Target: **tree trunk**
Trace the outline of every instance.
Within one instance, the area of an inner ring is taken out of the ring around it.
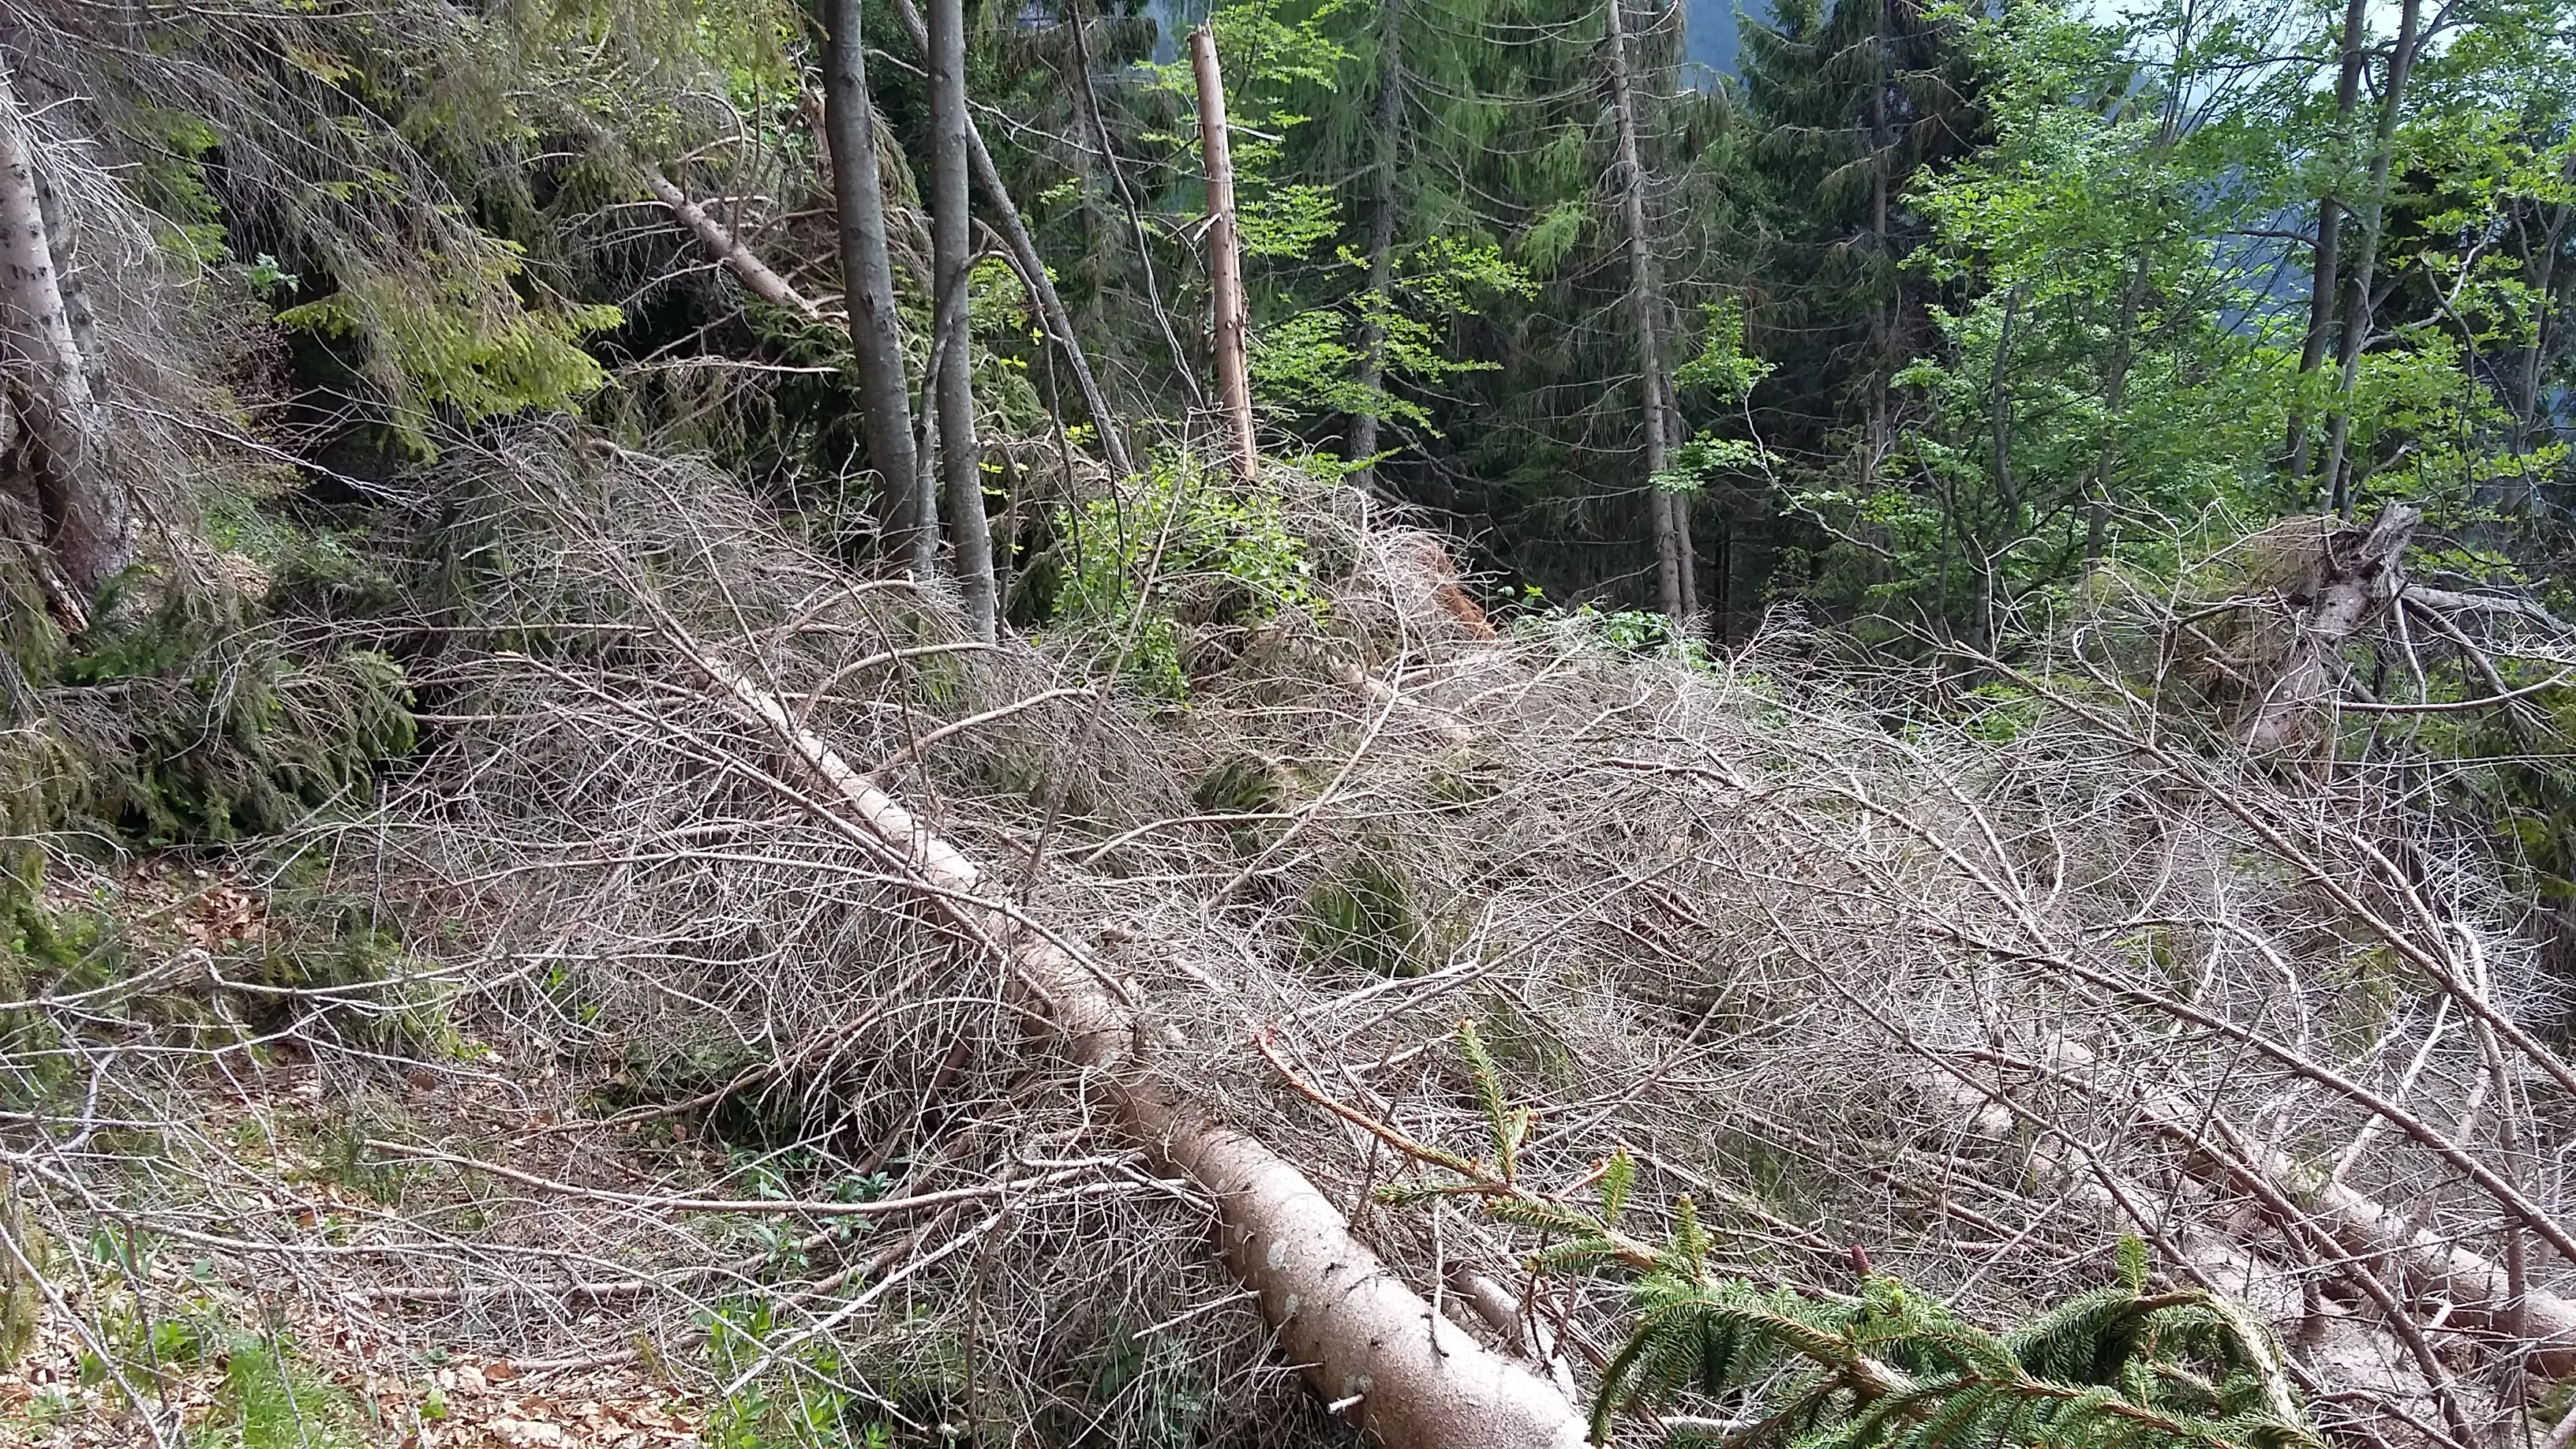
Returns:
[[[2142,252],[2136,259],[2129,279],[2123,288],[2119,316],[2113,338],[2113,354],[2106,379],[2104,431],[2088,493],[2085,556],[2088,565],[2097,565],[2106,554],[2115,503],[2113,476],[2117,438],[2126,385],[2134,354],[2134,334],[2149,278],[2149,258]]]
[[[870,465],[879,476],[882,549],[889,558],[914,558],[922,532],[936,530],[936,519],[924,514],[916,481],[920,475],[907,374],[901,344],[874,113],[867,85],[859,0],[826,0],[825,109],[847,315]]]
[[[1018,271],[1039,307],[1042,319],[1067,363],[1101,439],[1102,448],[1114,471],[1123,479],[1135,473],[1122,433],[1067,311],[1020,212],[998,172],[988,145],[969,115],[967,135],[975,182],[997,219]],[[897,15],[918,48],[928,53],[927,30],[913,0],[893,0]]]
[[[5,67],[0,67],[0,339],[29,442],[37,497],[53,561],[72,591],[54,602],[65,626],[76,632],[87,626],[86,605],[102,586],[132,563],[136,544],[132,503],[107,468],[105,418],[92,389],[90,365],[78,344],[48,230],[32,146]]]
[[[1671,496],[1650,480],[1668,470],[1671,433],[1667,416],[1658,317],[1661,295],[1646,217],[1644,173],[1622,7],[1625,0],[1605,0],[1607,54],[1617,138],[1617,163],[1621,172],[1621,218],[1630,259],[1632,312],[1644,405],[1645,443],[1659,605],[1670,618],[1686,618],[1682,517]]]
[[[1882,269],[1890,264],[1890,189],[1887,163],[1890,144],[1887,134],[1888,40],[1890,21],[1886,0],[1877,7],[1877,28],[1871,40],[1870,144],[1871,152],[1871,254]],[[1891,442],[1889,380],[1894,328],[1893,309],[1888,298],[1879,298],[1871,307],[1872,352],[1869,385],[1869,430],[1872,468],[1882,459]]]
[[[1677,570],[1681,599],[1682,618],[1698,618],[1702,613],[1697,581],[1697,566],[1691,519],[1693,496],[1685,493],[1667,494],[1677,555]],[[1681,404],[1669,373],[1660,375],[1664,391],[1664,414],[1676,442],[1683,427]],[[1657,351],[1659,357],[1669,355],[1668,334],[1658,328]]]
[[[1007,947],[1018,982],[1063,1051],[1099,1085],[1125,1135],[1164,1168],[1187,1174],[1215,1203],[1221,1252],[1240,1282],[1256,1294],[1288,1360],[1299,1366],[1311,1388],[1386,1449],[1584,1449],[1587,1425],[1567,1397],[1521,1365],[1490,1350],[1438,1313],[1351,1233],[1347,1220],[1301,1171],[1158,1076],[1137,1052],[1154,1037],[1137,1005],[1103,973],[1007,912],[980,904],[980,869],[791,718],[781,702],[724,665],[696,655],[702,667],[826,790],[825,822],[878,853],[890,852],[932,891],[928,902],[968,936]]]
[[[2135,1112],[2135,1120],[2177,1146],[2184,1171],[2216,1188],[2246,1190],[2291,1232],[2319,1232],[2355,1265],[2383,1272],[2393,1268],[2399,1283],[2450,1316],[2502,1333],[2507,1320],[2519,1316],[2523,1323],[2495,1351],[2527,1354],[2526,1367],[2550,1379],[2576,1371],[2576,1303],[2547,1290],[2515,1286],[2506,1265],[2460,1244],[2455,1237],[2429,1229],[2412,1215],[2357,1191],[2326,1170],[2261,1141],[2224,1117],[2173,1093],[2127,1083],[2112,1100]],[[2047,1068],[2067,1084],[2097,1089],[2083,1080],[2094,1059],[2084,1047],[2064,1042]],[[2294,1205],[2296,1214],[2279,1213],[2278,1204]]]
[[[1366,396],[1374,398],[1384,386],[1385,334],[1379,318],[1392,303],[1392,257],[1396,227],[1396,174],[1400,151],[1398,135],[1403,119],[1402,0],[1382,0],[1380,11],[1381,49],[1381,87],[1375,115],[1374,197],[1368,257],[1370,313],[1364,319],[1358,380]],[[1353,480],[1364,486],[1374,482],[1374,465],[1367,463],[1379,450],[1380,416],[1373,410],[1353,415],[1346,445],[1346,458],[1362,465]]]
[[[1152,244],[1135,189],[1129,182],[1104,117],[1090,57],[1084,8],[1079,0],[1065,0],[1071,20],[1071,49],[1080,84],[1075,96],[1076,105],[1096,144],[1098,156],[1117,194],[1134,240],[1135,253],[1146,297],[1173,364],[1173,377],[1194,408],[1204,404],[1204,392],[1188,351],[1183,346],[1165,304],[1153,258]]]
[[[965,42],[962,0],[930,0],[925,60],[931,94],[934,317],[938,363],[934,384],[947,529],[966,611],[977,636],[991,641],[997,629],[997,603],[989,524],[983,499],[982,464],[972,392],[969,301],[971,129],[965,91]]]
[[[1212,29],[1204,24],[1190,35],[1191,56],[1198,89],[1198,108],[1210,214],[1208,241],[1213,312],[1213,347],[1220,402],[1226,421],[1228,454],[1237,480],[1249,484],[1257,475],[1258,457],[1248,375],[1248,310],[1244,295],[1223,82]]]
[[[2340,236],[2344,209],[2341,199],[2331,188],[2319,199],[2317,233],[2313,254],[2310,310],[2298,374],[2303,383],[2321,365],[2340,294]],[[2341,36],[2341,56],[2337,90],[2335,135],[2339,139],[2347,134],[2357,105],[2364,64],[2368,0],[2348,0]],[[2309,470],[2310,422],[2304,407],[2293,408],[2287,447],[2287,475],[2295,486]]]
[[[2333,513],[2348,520],[2357,506],[2347,464],[2351,403],[2360,357],[2372,328],[2374,272],[2384,224],[2386,194],[2405,89],[2420,39],[2421,0],[2404,0],[2379,116],[2366,197],[2361,211],[2362,233],[2346,293],[2339,360],[2338,405],[2331,427],[2327,459]]]

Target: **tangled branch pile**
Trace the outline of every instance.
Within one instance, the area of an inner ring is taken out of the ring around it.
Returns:
[[[2510,892],[2403,771],[2314,774],[2184,730],[2109,674],[2026,675],[1969,725],[1880,724],[1907,679],[1840,674],[1790,629],[1725,662],[1614,651],[1572,621],[1486,643],[1448,613],[1419,542],[1340,492],[1299,514],[1326,607],[1282,612],[1177,714],[1154,711],[1090,668],[1099,640],[978,643],[940,593],[858,577],[794,543],[723,479],[686,464],[534,434],[447,458],[453,609],[402,627],[436,643],[412,677],[432,744],[371,814],[242,865],[275,926],[181,930],[109,977],[8,1002],[11,1146],[33,1228],[81,1266],[17,1280],[88,1346],[140,1432],[179,1443],[166,1325],[262,1299],[269,1321],[383,1345],[384,1405],[422,1414],[400,1366],[467,1351],[538,1382],[624,1363],[661,1375],[725,1424],[1117,1443],[1329,1441],[1354,1421],[1394,1444],[1478,1443],[1474,1411],[1579,1414],[1630,1332],[1629,1289],[1590,1269],[1534,1270],[1530,1204],[1577,1203],[1623,1147],[1630,1215],[1700,1224],[1711,1273],[1823,1304],[1858,1291],[1854,1261],[1997,1331],[2117,1277],[2122,1233],[2149,1245],[2146,1284],[2249,1304],[2327,1437],[2369,1445],[2565,1438],[2547,1382],[2576,1369],[2576,1256],[2555,1145],[2576,1079]],[[1491,1360],[1493,1382],[1427,1409],[1309,1346],[1286,1240],[1334,1216],[1245,1217],[1247,1200],[1311,1185],[1381,1259],[1439,1373]],[[1599,1405],[1620,1437],[1744,1428],[1762,1387],[1673,1385]],[[1481,1180],[1393,1144],[1490,1166],[1489,1102],[1449,1036],[1467,1021],[1527,1120]],[[340,914],[299,928],[276,905],[297,891]]]

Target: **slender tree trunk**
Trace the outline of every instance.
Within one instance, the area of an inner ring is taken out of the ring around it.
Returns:
[[[2521,353],[2509,404],[2513,412],[2516,455],[2525,465],[2513,512],[2518,518],[2530,519],[2538,502],[2539,482],[2529,464],[2530,451],[2546,441],[2553,427],[2542,410],[2542,374],[2553,332],[2552,323],[2557,307],[2557,264],[2575,208],[2563,203],[2542,209],[2547,221],[2530,267],[2536,311],[2531,340]],[[2561,175],[2576,180],[2576,157],[2571,157]]]
[[[2373,289],[2378,252],[2384,228],[2386,193],[2406,86],[2420,39],[2422,0],[2403,0],[2398,31],[2383,94],[2366,195],[2361,211],[2361,236],[2346,292],[2339,361],[2338,406],[2332,423],[2326,465],[2331,484],[2330,506],[2337,515],[2349,519],[2357,506],[2347,464],[2351,401],[2361,355],[2373,326]]]
[[[2117,438],[2127,379],[2134,357],[2133,335],[2143,306],[2149,274],[2149,257],[2140,253],[2123,288],[2118,321],[2113,338],[2113,353],[2106,381],[2104,431],[2088,493],[2088,519],[2085,557],[2088,564],[2097,564],[2107,551],[2109,529],[2116,502],[2113,480]]]
[[[1646,183],[1621,0],[1604,0],[1608,61],[1621,179],[1621,218],[1630,260],[1632,311],[1644,409],[1646,464],[1650,478],[1668,471],[1672,433],[1667,416],[1659,319],[1661,291],[1646,215]],[[1671,494],[1650,482],[1649,502],[1660,608],[1673,619],[1686,617],[1683,517]]]
[[[2319,199],[2316,243],[2313,250],[2311,302],[2298,373],[2303,383],[2321,365],[2340,297],[2340,241],[2344,209],[2341,198],[2331,188]],[[2335,136],[2339,139],[2349,134],[2351,119],[2356,110],[2364,65],[2368,0],[2348,0],[2341,36],[2340,72],[2338,76]],[[2286,452],[2288,478],[2295,484],[2306,476],[2310,460],[2310,420],[2304,405],[2293,409]]]
[[[1370,313],[1363,323],[1363,349],[1358,378],[1365,396],[1374,398],[1384,384],[1385,334],[1378,318],[1392,303],[1393,248],[1396,229],[1396,175],[1400,151],[1398,135],[1403,119],[1402,0],[1382,0],[1380,11],[1381,49],[1381,86],[1375,116],[1374,196],[1368,257]],[[1354,462],[1366,461],[1379,451],[1380,418],[1374,410],[1352,416],[1345,455]],[[1364,486],[1374,480],[1373,464],[1354,475]]]
[[[1696,618],[1702,613],[1697,576],[1697,559],[1691,520],[1693,498],[1691,494],[1676,493],[1667,495],[1675,544],[1682,618]],[[1683,416],[1677,392],[1668,373],[1662,376],[1664,396],[1664,414],[1674,442],[1679,440]],[[1669,334],[1658,328],[1658,356],[1670,356]]]
[[[1890,268],[1890,191],[1888,169],[1890,142],[1887,132],[1888,34],[1891,27],[1888,0],[1882,0],[1877,13],[1877,28],[1871,47],[1871,252],[1880,268]],[[1871,305],[1872,348],[1869,384],[1869,424],[1873,467],[1891,442],[1889,383],[1894,327],[1893,306],[1884,296]]]
[[[962,0],[930,0],[925,59],[931,93],[934,320],[939,356],[934,385],[947,528],[967,615],[978,637],[993,639],[997,628],[997,603],[990,531],[983,497],[982,462],[971,382],[969,261],[971,249],[969,198],[971,128],[965,91],[965,38]]]
[[[861,412],[871,467],[879,474],[882,547],[889,558],[914,559],[924,531],[936,532],[936,518],[924,514],[917,483],[920,473],[911,408],[911,390],[902,353],[873,106],[867,88],[859,0],[826,0],[827,28],[824,104],[835,195],[847,317],[858,378]]]
[[[1237,479],[1248,484],[1256,477],[1258,458],[1248,374],[1248,313],[1243,289],[1223,82],[1212,29],[1204,24],[1190,35],[1190,49],[1198,87],[1198,106],[1210,212],[1208,240],[1214,316],[1213,343],[1220,402],[1226,418],[1228,453]]]
[[[106,421],[91,386],[91,367],[76,339],[74,316],[65,301],[30,140],[5,67],[0,67],[0,358],[14,377],[33,451],[36,494],[54,563],[77,596],[58,598],[54,604],[69,629],[86,628],[86,600],[133,561],[136,544],[132,503],[106,465]]]
[[[1013,258],[1015,269],[1028,287],[1055,344],[1065,358],[1113,469],[1123,478],[1135,473],[1124,439],[1071,320],[1022,215],[999,174],[988,145],[969,114],[966,132],[976,188],[982,192]],[[897,14],[918,49],[928,52],[927,30],[913,0],[892,0]]]

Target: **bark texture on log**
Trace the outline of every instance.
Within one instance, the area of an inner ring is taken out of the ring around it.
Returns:
[[[1586,1443],[1585,1419],[1566,1395],[1514,1360],[1494,1352],[1440,1314],[1351,1233],[1347,1219],[1297,1167],[1148,1072],[1137,1056],[1146,1025],[1125,987],[1007,911],[977,903],[981,869],[792,718],[777,698],[721,663],[700,657],[700,666],[810,774],[827,787],[869,845],[936,890],[932,904],[962,930],[1008,949],[1020,982],[1049,1022],[1061,1049],[1100,1083],[1128,1136],[1165,1166],[1187,1174],[1217,1205],[1220,1250],[1314,1390],[1388,1449],[1576,1449]]]
[[[1198,90],[1198,108],[1210,214],[1208,240],[1213,313],[1213,349],[1231,465],[1239,482],[1250,483],[1257,474],[1258,459],[1248,375],[1248,312],[1242,285],[1239,239],[1222,76],[1212,30],[1204,24],[1190,34],[1189,44]]]
[[[91,359],[84,358],[64,295],[33,147],[6,68],[0,66],[0,361],[4,359],[32,453],[37,496],[54,564],[75,595],[55,601],[67,628],[86,627],[85,601],[133,561],[136,543],[133,505],[105,465],[105,419],[91,386]]]

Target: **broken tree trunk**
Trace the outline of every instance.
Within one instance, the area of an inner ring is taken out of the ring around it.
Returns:
[[[1022,280],[1029,287],[1052,339],[1064,357],[1101,439],[1103,453],[1121,479],[1135,473],[1122,433],[1067,311],[1020,212],[998,172],[987,144],[969,115],[966,133],[975,182],[990,206]],[[913,0],[893,0],[896,14],[917,47],[928,54],[927,29]]]
[[[1517,1362],[1494,1352],[1436,1311],[1352,1234],[1346,1218],[1299,1169],[1150,1071],[1138,1054],[1148,1023],[1124,987],[1013,910],[981,902],[982,870],[790,717],[777,697],[683,642],[692,659],[835,801],[823,822],[924,884],[930,905],[966,934],[1004,950],[1058,1045],[1103,1090],[1125,1134],[1164,1167],[1185,1174],[1216,1203],[1221,1252],[1314,1390],[1387,1449],[1578,1449],[1586,1443],[1586,1421],[1566,1395]]]
[[[2295,632],[2270,685],[2257,706],[2247,733],[2248,744],[2260,750],[2295,742],[2329,714],[2343,684],[2342,649],[2369,620],[2394,601],[2404,586],[2402,557],[2422,514],[2410,505],[2391,504],[2367,533],[2346,529],[2329,532],[2321,541],[2315,559],[2291,592]]]
[[[637,173],[651,192],[690,233],[704,254],[731,272],[747,291],[763,300],[811,319],[820,317],[819,309],[749,249],[731,230],[707,212],[654,164],[637,162]]]
[[[925,515],[917,482],[920,475],[897,312],[874,113],[866,82],[864,40],[859,27],[859,0],[830,0],[828,6],[824,98],[844,294],[870,465],[880,478],[878,512],[886,557],[913,559],[920,531],[935,528],[935,518]]]
[[[92,390],[90,364],[79,347],[50,236],[33,146],[6,69],[0,66],[0,361],[5,361],[30,443],[36,495],[52,561],[72,591],[54,600],[64,625],[76,631],[87,626],[86,601],[132,562],[136,547],[132,504],[105,465],[105,417]]]
[[[1238,481],[1249,484],[1256,476],[1258,459],[1248,378],[1248,314],[1243,289],[1223,82],[1212,29],[1204,24],[1190,34],[1190,49],[1198,90],[1198,108],[1209,205],[1208,247],[1213,309],[1213,345],[1220,400],[1226,421],[1228,453]]]

